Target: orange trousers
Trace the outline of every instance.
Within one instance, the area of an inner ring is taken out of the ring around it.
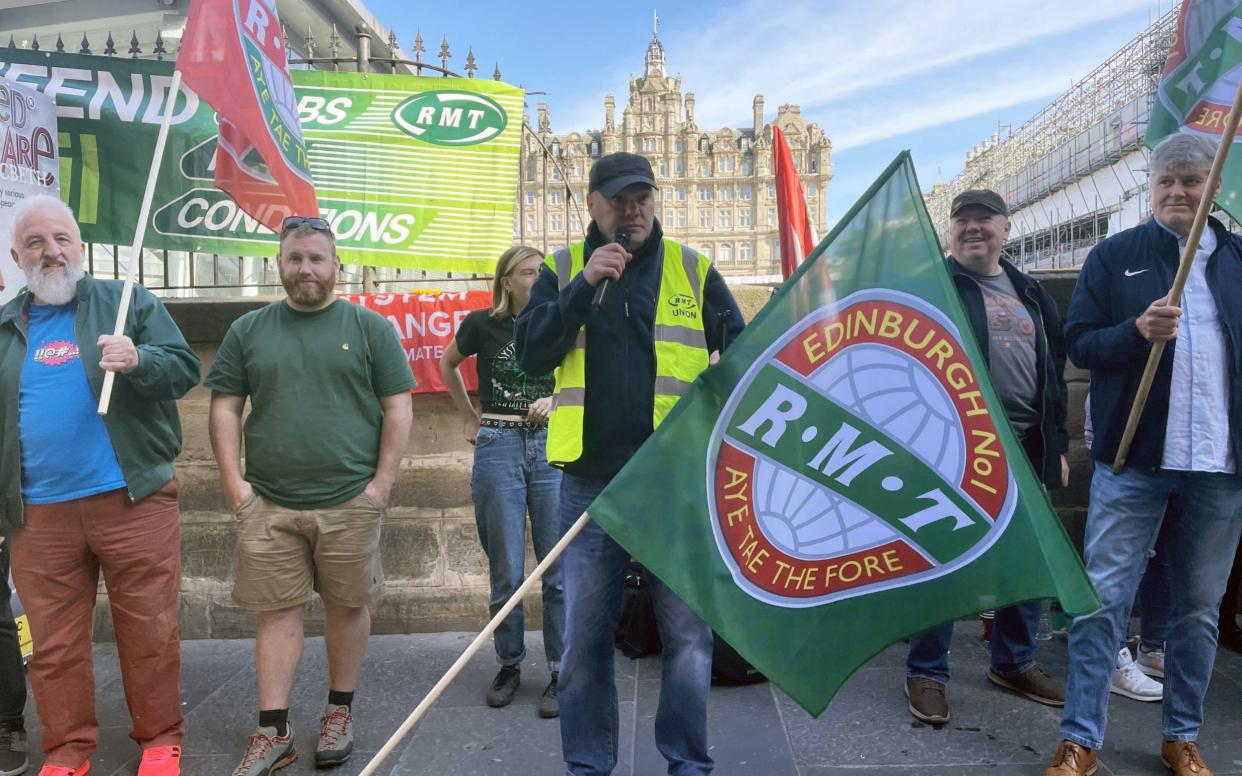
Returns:
[[[12,571],[15,585],[27,612],[36,650],[27,666],[42,730],[42,746],[48,764],[75,768],[92,755],[98,744],[92,657],[92,625],[100,570],[107,588],[126,700],[133,724],[131,736],[141,747],[180,745],[184,730],[179,694],[180,664],[178,612],[181,579],[180,516],[175,483],[171,481],[141,502],[131,503],[123,489],[56,504],[24,505],[24,526],[12,533]]]

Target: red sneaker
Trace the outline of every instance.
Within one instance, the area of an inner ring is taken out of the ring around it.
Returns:
[[[182,750],[180,746],[169,745],[151,747],[144,750],[138,771],[138,776],[180,776],[179,764]]]
[[[75,768],[50,764],[45,764],[40,770],[38,776],[85,776],[90,770],[90,762],[86,760],[83,764]]]

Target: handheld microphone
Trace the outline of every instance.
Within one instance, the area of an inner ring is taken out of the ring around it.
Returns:
[[[592,311],[598,311],[603,305],[610,281],[610,279],[605,278],[598,285],[592,300]],[[618,244],[624,249],[628,246],[630,235],[628,231],[624,226],[619,226],[613,235],[611,242]]]

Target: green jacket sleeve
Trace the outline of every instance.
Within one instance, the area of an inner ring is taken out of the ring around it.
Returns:
[[[127,375],[121,375],[143,397],[153,400],[177,400],[197,385],[200,379],[201,363],[186,341],[169,313],[160,300],[141,286],[135,285],[133,306],[130,313],[134,316],[133,338],[139,354],[139,366]]]

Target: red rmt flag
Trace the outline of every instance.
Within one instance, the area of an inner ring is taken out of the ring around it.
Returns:
[[[215,167],[215,186],[229,194],[244,211],[277,233],[285,215],[320,215],[308,161],[275,0],[192,0],[176,64],[186,85],[217,111],[219,130]]]
[[[779,128],[773,124],[772,132],[777,210],[780,239],[782,277],[787,280],[798,266],[814,249],[818,241],[807,208],[804,190],[797,170],[793,162],[787,141]]]

